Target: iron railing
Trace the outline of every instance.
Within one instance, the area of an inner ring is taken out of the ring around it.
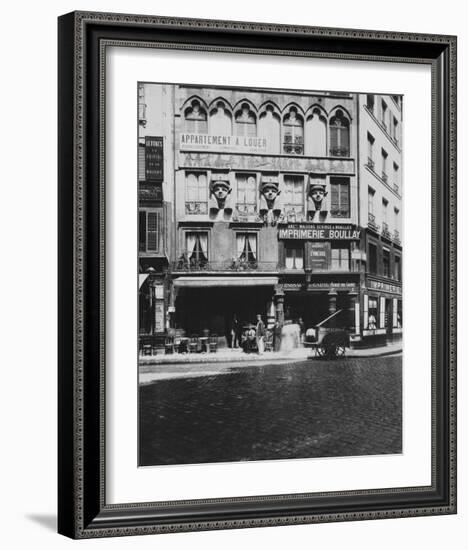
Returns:
[[[180,259],[172,263],[172,270],[178,272],[254,272],[275,272],[285,267],[280,268],[277,262],[262,262],[237,259],[233,259],[225,261],[213,261],[197,260],[193,259],[187,260],[187,257],[181,257]]]
[[[333,147],[335,148],[330,148],[330,156],[339,157],[349,157],[350,153],[350,152],[349,148],[343,147]]]
[[[380,230],[379,229],[379,227],[376,223],[375,219],[375,215],[371,213],[368,213],[368,226],[376,231]]]

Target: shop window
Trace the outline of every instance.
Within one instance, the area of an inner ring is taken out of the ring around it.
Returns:
[[[291,107],[283,120],[283,149],[284,153],[289,154],[302,155],[304,152],[303,119],[298,113],[297,107]]]
[[[256,198],[256,177],[251,174],[237,174],[236,178],[237,180],[237,202],[236,206],[238,211],[244,214],[251,214],[255,213],[257,209]]]
[[[305,132],[305,155],[323,157],[327,155],[327,122],[325,117],[319,107],[312,110],[312,115],[307,118]]]
[[[390,272],[391,274],[390,267],[390,251],[386,249],[383,249],[382,254],[382,259],[383,275],[386,277],[390,277]]]
[[[248,103],[243,103],[239,111],[237,111],[235,118],[236,136],[256,136],[257,132],[256,122],[256,118],[255,114],[251,109]]]
[[[194,268],[201,267],[199,268],[205,267],[208,261],[208,232],[186,232],[185,237],[185,255],[190,267]]]
[[[350,251],[349,246],[341,243],[332,243],[331,252],[331,271],[349,271],[350,263]]]
[[[378,314],[378,299],[374,297],[369,297],[368,302],[368,326],[364,327],[370,330],[374,330],[378,328],[377,326]]]
[[[331,201],[330,212],[332,217],[346,218],[350,216],[350,183],[349,178],[343,177],[330,177]]]
[[[208,197],[207,174],[203,172],[186,172],[186,200],[185,205],[187,214],[206,214],[208,210]]]
[[[281,128],[280,117],[272,104],[268,104],[260,115],[258,126],[258,135],[267,139],[267,152],[271,154],[280,154],[280,126]]]
[[[344,114],[342,110],[338,109],[330,121],[330,156],[335,156],[348,157],[350,153],[349,119]]]
[[[304,249],[302,245],[292,244],[286,244],[285,247],[285,268],[289,270],[302,270],[304,266]]]
[[[158,253],[161,251],[162,241],[162,210],[139,210],[139,248],[140,252],[151,252]]]
[[[257,233],[236,233],[237,259],[242,263],[252,264],[256,264],[257,260]]]
[[[378,264],[377,247],[375,244],[369,243],[368,248],[368,263],[369,273],[373,274],[377,274],[378,272]]]
[[[218,101],[215,107],[211,110],[210,115],[210,135],[232,135],[232,118],[231,114],[227,108],[226,104],[222,101]]]
[[[303,214],[304,210],[304,180],[303,176],[284,176],[284,188],[283,192],[284,204],[284,208],[287,215],[294,214]]]
[[[185,130],[189,133],[206,134],[208,130],[207,121],[207,115],[206,111],[198,100],[194,99],[191,103],[190,106],[186,108],[184,113],[185,119]]]

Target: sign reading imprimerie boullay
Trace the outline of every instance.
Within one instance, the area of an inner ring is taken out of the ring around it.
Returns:
[[[280,227],[278,235],[279,239],[312,240],[359,240],[361,232],[355,225],[347,224],[316,224],[312,225],[296,223],[292,223],[284,227]]]

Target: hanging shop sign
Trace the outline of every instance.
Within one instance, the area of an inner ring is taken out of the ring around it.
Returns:
[[[321,290],[325,291],[334,290],[345,290],[349,291],[358,289],[356,283],[351,281],[314,281],[307,283],[306,288],[303,283],[283,283],[283,290],[286,292],[296,292],[306,290]]]
[[[350,224],[300,224],[290,223],[285,227],[281,227],[278,232],[279,239],[304,240],[360,240],[361,230],[355,226]]]

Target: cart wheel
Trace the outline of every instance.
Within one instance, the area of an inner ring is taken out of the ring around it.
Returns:
[[[346,347],[343,345],[339,344],[335,347],[335,351],[334,355],[337,357],[341,357],[345,356],[346,351]]]
[[[320,357],[325,357],[326,353],[326,351],[325,347],[321,346],[317,346],[316,349],[316,354]]]

